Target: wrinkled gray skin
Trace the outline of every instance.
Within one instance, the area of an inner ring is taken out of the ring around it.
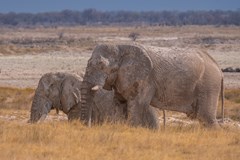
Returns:
[[[81,92],[81,104],[82,102],[81,109],[81,120],[85,121],[88,125],[89,127],[93,121],[94,123],[94,115],[93,111],[95,106],[97,106],[92,103],[95,101],[97,95],[96,93],[100,90],[101,90],[103,85],[105,84],[106,74],[102,71],[94,67],[92,68],[87,68],[86,71],[83,82]],[[150,107],[145,108],[142,112],[141,118],[142,120],[141,126],[154,129],[158,129],[159,127],[159,120],[158,109],[155,108],[150,106]],[[119,106],[115,103],[123,105],[119,108],[123,108],[123,113],[120,115],[124,115],[125,119],[123,120],[129,119],[129,109],[127,106],[127,102],[121,95],[117,93],[112,91],[103,90],[100,92],[105,92],[106,95],[107,93],[112,95],[109,98],[112,96],[113,102],[116,105],[112,105],[109,107],[115,106]],[[95,91],[91,88],[97,85],[100,89],[96,91]],[[165,111],[164,113],[164,128],[165,126]],[[108,110],[112,110],[110,107]]]
[[[87,124],[88,122],[88,126],[91,126],[91,123],[97,124],[101,124],[105,121],[110,122],[126,122],[128,118],[128,112],[127,105],[126,101],[125,101],[121,99],[117,99],[113,91],[112,91],[103,90],[99,80],[98,85],[99,89],[95,91],[92,90],[89,94],[84,94],[84,89],[81,90],[82,102],[81,109],[86,109],[85,105],[90,105],[88,109],[88,111],[91,116],[90,120],[86,121],[83,119]],[[143,126],[148,128],[157,129],[159,128],[159,122],[157,109],[152,107],[150,107],[145,110],[142,118],[144,122]],[[89,100],[88,104],[85,103]]]
[[[97,118],[95,113],[93,112],[96,110],[95,107],[98,106],[98,108],[106,108],[103,110],[108,110],[108,115],[113,115],[113,117],[109,120],[114,121],[121,119],[119,120],[125,121],[127,120],[129,116],[129,112],[127,106],[127,101],[120,95],[118,95],[112,91],[113,90],[109,91],[102,89],[102,87],[105,83],[106,75],[100,70],[95,69],[97,68],[87,68],[86,71],[84,78],[88,80],[87,81],[83,81],[81,91],[81,120],[86,121],[84,122],[90,126],[91,126],[91,123],[96,121]],[[146,128],[158,129],[159,127],[159,118],[158,111],[156,108],[152,107],[148,107],[143,111],[142,116],[142,122],[141,126],[148,127]],[[92,89],[93,85],[97,85],[100,89]],[[107,105],[103,103],[109,102],[109,101],[113,103],[112,105]],[[106,99],[106,101],[105,102],[102,100]],[[102,115],[104,115],[103,112]],[[115,120],[114,119],[115,116]]]
[[[82,78],[76,75],[65,73],[48,73],[43,75],[40,80],[34,96],[32,105],[31,110],[31,114],[29,122],[33,123],[39,121],[43,121],[52,108],[58,111],[62,111],[68,115],[68,119],[71,120],[76,119],[80,119],[80,110],[81,106],[80,99],[80,91],[82,84]],[[114,100],[114,95],[113,91],[107,91],[101,88],[94,93],[92,113],[92,122],[99,124],[103,123],[105,121],[118,122],[122,121],[126,121],[127,113],[126,103],[122,103],[115,99]]]
[[[216,115],[218,99],[221,91],[222,103],[222,111],[223,109],[223,74],[216,63],[207,53],[203,53],[199,51],[195,52],[179,49],[169,50],[165,50],[158,48],[145,47],[141,46],[123,45],[98,45],[94,50],[91,57],[88,62],[85,75],[83,80],[85,92],[90,92],[91,88],[97,84],[95,80],[100,75],[104,75],[104,89],[109,90],[114,89],[116,98],[127,103],[128,113],[128,118],[131,125],[136,126],[145,126],[144,113],[148,109],[150,105],[160,109],[182,112],[187,114],[190,118],[198,118],[200,122],[206,126],[218,126]],[[82,99],[84,104],[82,107],[81,115],[81,119],[88,121],[91,117],[89,106],[88,99]]]
[[[56,109],[56,110],[58,114],[59,110],[63,111],[64,113],[68,115],[68,119],[75,119],[80,117],[80,109],[77,107],[81,99],[80,96],[81,96],[80,91],[81,86],[82,82],[82,78],[75,75],[64,73],[48,73],[43,75],[39,81],[37,89],[36,89],[31,108],[31,113],[29,122],[33,122],[32,123],[36,122],[40,120],[44,120],[51,109]]]

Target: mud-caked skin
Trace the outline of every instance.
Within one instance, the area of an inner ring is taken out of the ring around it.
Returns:
[[[80,109],[76,106],[81,103],[80,102],[81,98],[80,99],[81,94],[80,91],[82,82],[82,78],[76,75],[65,73],[46,73],[40,78],[33,100],[31,108],[31,113],[29,122],[33,122],[32,123],[36,122],[40,120],[44,120],[51,109],[56,109],[58,113],[59,110],[64,112],[64,113],[68,115],[68,119],[76,119],[80,117]]]
[[[81,91],[81,120],[90,126],[92,122],[95,123],[102,123],[104,119],[113,122],[120,122],[118,121],[126,122],[129,118],[129,112],[127,106],[127,101],[115,92],[112,90],[109,91],[102,88],[105,83],[106,78],[104,73],[95,68],[92,70],[87,70],[84,77],[84,79],[88,81],[83,81]],[[159,129],[159,118],[158,109],[153,107],[149,107],[143,111],[142,116],[143,121],[142,126],[145,127],[155,129]],[[93,89],[95,85],[99,88],[97,90]]]
[[[43,75],[39,81],[33,100],[31,109],[31,113],[29,122],[33,123],[39,121],[39,120],[43,121],[52,108],[58,110],[62,111],[67,115],[69,120],[73,120],[80,119],[81,109],[81,102],[80,104],[81,96],[82,78],[77,75],[65,73],[61,73],[48,73]],[[103,123],[105,121],[117,122],[126,121],[127,117],[126,104],[116,99],[114,99],[114,95],[113,91],[107,91],[101,88],[100,86],[99,90],[95,91],[92,103],[92,122],[99,124]]]
[[[134,126],[144,126],[144,114],[150,105],[160,109],[182,112],[187,114],[190,118],[198,118],[200,122],[206,126],[218,126],[216,118],[217,105],[220,92],[222,99],[222,108],[223,106],[223,75],[217,64],[208,54],[203,52],[183,49],[167,49],[152,47],[145,47],[137,45],[98,45],[94,50],[91,57],[88,62],[85,75],[83,81],[88,83],[89,90],[93,87],[98,84],[96,80],[99,75],[104,76],[104,84],[103,88],[109,90],[114,90],[117,98],[121,101],[125,101],[127,104],[127,113],[130,124]],[[82,117],[86,119],[89,118],[88,112],[85,112]],[[87,104],[83,107],[86,108]]]

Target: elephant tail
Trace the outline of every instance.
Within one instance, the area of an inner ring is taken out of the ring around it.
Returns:
[[[222,120],[222,124],[224,121],[224,80],[222,77],[221,84],[221,110]]]
[[[163,118],[164,130],[166,127],[166,113],[164,109],[163,111]]]

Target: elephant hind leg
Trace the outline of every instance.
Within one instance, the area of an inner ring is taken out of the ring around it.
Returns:
[[[191,107],[192,109],[188,112],[186,113],[188,117],[192,119],[196,119],[197,118],[198,110],[199,112],[198,100],[196,100],[192,103]]]
[[[218,101],[218,94],[209,92],[209,94],[203,93],[197,101],[197,109],[198,107],[197,117],[202,124],[207,127],[218,127],[219,125],[216,118],[217,109]]]

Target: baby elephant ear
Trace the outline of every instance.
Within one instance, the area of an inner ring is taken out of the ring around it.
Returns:
[[[124,74],[127,78],[127,80],[130,84],[136,82],[140,80],[144,80],[149,76],[152,71],[153,67],[152,61],[149,56],[149,54],[147,50],[140,46],[126,45],[119,45],[119,50],[122,55],[122,57],[119,71]]]
[[[76,86],[76,82],[74,81],[72,81],[71,77],[67,77],[69,78],[66,78],[62,84],[62,90],[61,94],[62,93],[60,98],[62,106],[62,109],[64,113],[66,113],[75,105],[80,101],[80,88],[79,90]]]

